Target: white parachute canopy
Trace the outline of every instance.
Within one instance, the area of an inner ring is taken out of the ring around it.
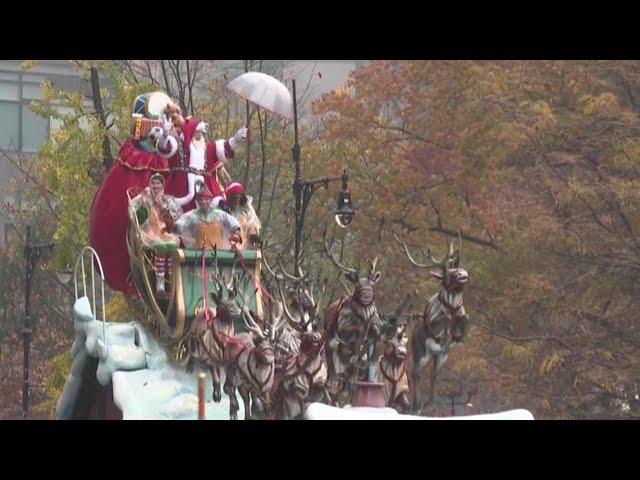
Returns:
[[[272,76],[259,72],[247,72],[234,79],[227,85],[227,89],[244,99],[258,106],[287,119],[293,122],[293,104],[292,95],[284,84]]]

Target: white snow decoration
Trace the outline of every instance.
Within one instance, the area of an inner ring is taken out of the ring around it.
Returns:
[[[198,396],[191,394],[182,394],[174,398],[162,407],[159,412],[160,416],[167,419],[192,419],[198,408]]]
[[[71,418],[82,383],[85,366],[91,357],[99,359],[96,376],[101,386],[112,384],[114,402],[121,411],[124,419],[197,419],[198,409],[197,401],[199,369],[189,374],[184,369],[171,364],[166,353],[139,323],[104,323],[94,318],[87,297],[81,297],[76,302],[73,309],[76,335],[72,348],[73,361],[71,371],[57,405],[56,418],[63,419]],[[213,388],[210,373],[206,371],[205,413],[206,419],[229,419],[229,398],[223,393],[221,402],[216,404],[212,400]],[[244,418],[243,404],[238,394],[240,406],[237,418]],[[221,380],[224,385],[224,373]]]
[[[76,321],[81,322],[91,322],[95,319],[92,313],[88,297],[84,296],[76,300],[73,307],[74,317]]]
[[[304,417],[308,420],[534,420],[533,415],[529,411],[522,409],[513,410],[492,414],[463,416],[453,417],[428,417],[408,415],[401,415],[396,410],[389,408],[345,407],[346,408],[339,408],[320,403],[312,403],[307,407]]]
[[[92,316],[89,303],[87,297],[81,297],[75,303],[73,308],[75,319],[74,325],[77,335],[76,339],[81,342],[84,337],[84,350],[91,356],[100,360],[97,370],[97,378],[100,384],[105,386],[111,382],[111,374],[116,371],[122,371],[137,370],[146,367],[146,353],[141,347],[135,345],[135,329],[133,324],[103,323]]]

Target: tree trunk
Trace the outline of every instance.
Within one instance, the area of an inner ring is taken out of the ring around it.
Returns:
[[[100,90],[100,82],[98,72],[96,68],[93,65],[90,69],[92,96],[95,110],[100,122],[102,128],[106,130],[106,117],[102,102]],[[103,164],[107,172],[110,170],[113,164],[113,157],[111,151],[108,134],[105,132],[102,142],[103,158]]]

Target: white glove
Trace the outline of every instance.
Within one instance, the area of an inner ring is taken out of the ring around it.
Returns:
[[[158,142],[158,141],[163,135],[163,131],[160,127],[156,126],[155,126],[150,129],[148,136],[152,141],[154,143]]]
[[[229,145],[230,143],[232,149],[235,149],[239,142],[244,140],[247,138],[248,130],[246,127],[241,127],[231,139],[229,139]]]
[[[165,115],[162,118],[162,129],[165,136],[170,134],[174,127],[172,119]]]

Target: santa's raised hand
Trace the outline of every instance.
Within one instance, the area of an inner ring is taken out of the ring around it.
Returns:
[[[246,140],[246,139],[248,135],[248,131],[247,127],[242,127],[237,131],[233,137],[229,139],[229,143],[232,149],[236,150],[235,149],[239,142]]]
[[[167,115],[163,115],[162,120],[162,128],[164,135],[169,135],[174,128],[174,124],[172,119],[168,116]]]

